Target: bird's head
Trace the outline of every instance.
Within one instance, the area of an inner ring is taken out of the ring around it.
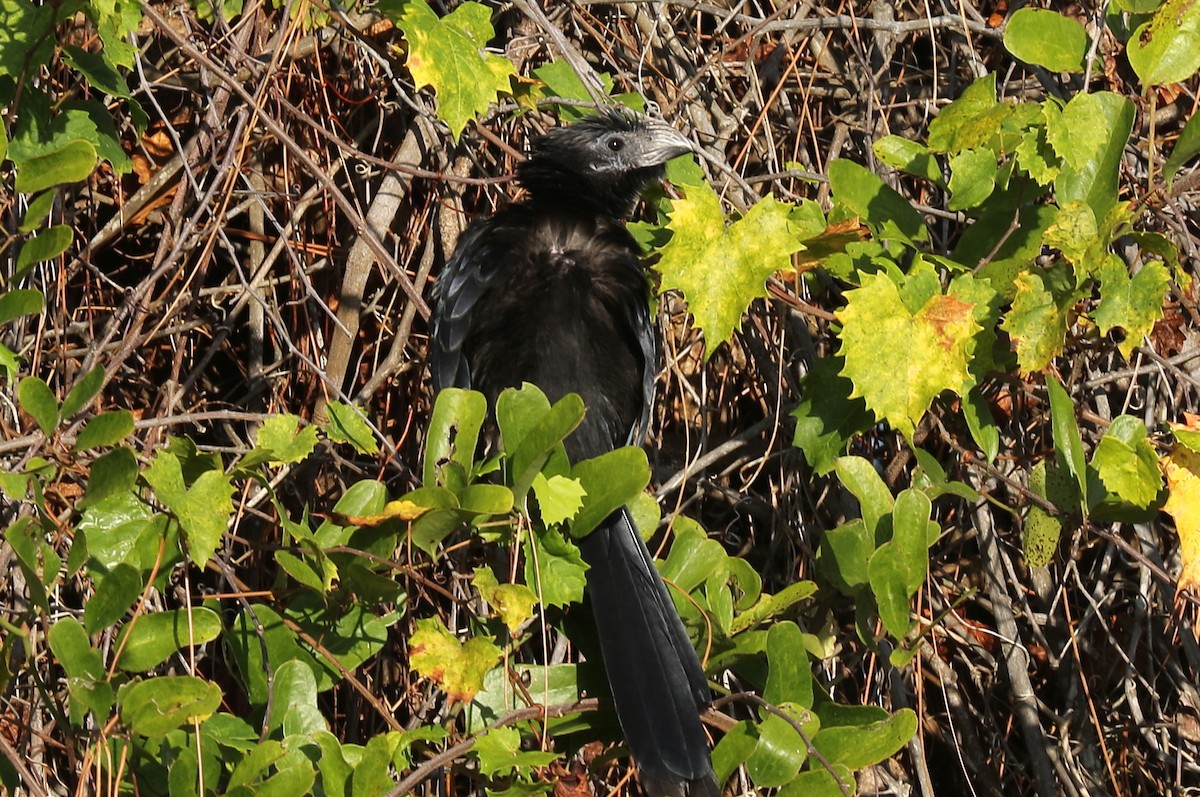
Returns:
[[[537,140],[528,159],[518,168],[518,176],[536,201],[571,201],[584,203],[614,217],[623,218],[631,213],[641,192],[653,181],[662,177],[665,165],[671,158],[693,151],[691,141],[664,122],[624,111],[609,111],[555,130]]]

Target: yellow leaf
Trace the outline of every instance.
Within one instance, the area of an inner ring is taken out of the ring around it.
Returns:
[[[484,675],[499,662],[502,652],[490,639],[478,635],[461,643],[437,618],[416,620],[417,629],[410,638],[409,655],[410,666],[418,673],[436,682],[454,700],[469,702],[482,687]]]
[[[1169,453],[1159,460],[1167,481],[1168,498],[1162,510],[1174,517],[1180,539],[1182,568],[1177,585],[1177,591],[1189,590],[1200,595],[1200,455],[1177,443]]]
[[[421,506],[411,501],[402,499],[388,502],[381,513],[373,515],[362,516],[346,515],[339,513],[332,513],[333,520],[342,525],[350,525],[364,527],[377,527],[390,520],[395,519],[406,521],[416,520],[424,514],[429,511],[429,507]]]

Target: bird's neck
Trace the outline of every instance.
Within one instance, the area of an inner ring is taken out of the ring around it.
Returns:
[[[655,176],[655,169],[642,170],[615,178],[598,178],[569,171],[556,164],[534,158],[522,164],[517,176],[530,195],[529,203],[533,206],[561,212],[577,211],[585,215],[610,218],[618,221],[627,219],[632,215],[642,191]]]

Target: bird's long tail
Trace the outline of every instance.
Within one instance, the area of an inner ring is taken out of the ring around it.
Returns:
[[[589,564],[588,585],[605,668],[621,727],[639,767],[643,788],[653,797],[719,797],[720,792],[712,769],[707,742],[699,718],[699,710],[712,699],[701,664],[652,559],[627,510],[621,508],[579,542],[583,558]]]

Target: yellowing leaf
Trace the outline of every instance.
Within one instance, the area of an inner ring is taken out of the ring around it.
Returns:
[[[1065,341],[1070,305],[1061,301],[1047,288],[1043,279],[1038,273],[1025,272],[1018,275],[1015,281],[1016,293],[1013,304],[1002,325],[1013,341],[1021,371],[1025,373],[1041,371],[1047,367],[1053,357],[1061,351]]]
[[[841,355],[847,360],[844,373],[855,385],[850,398],[861,397],[873,413],[910,438],[918,422],[934,398],[945,389],[961,394],[968,382],[967,361],[973,335],[981,329],[972,316],[974,305],[952,295],[934,295],[913,314],[908,310],[895,283],[884,274],[864,276],[863,287],[847,293],[847,306],[836,314],[843,325]]]
[[[445,628],[437,618],[417,620],[417,629],[409,641],[409,662],[415,671],[435,682],[453,699],[468,702],[482,688],[484,675],[499,662],[502,652],[489,638],[476,636],[462,643]]]
[[[348,515],[335,512],[330,515],[339,525],[347,526],[376,527],[390,520],[413,521],[430,511],[430,507],[420,505],[409,500],[401,499],[388,502],[380,513],[362,516],[356,515]]]
[[[765,282],[773,273],[791,267],[790,255],[802,248],[789,219],[789,207],[769,197],[762,199],[741,219],[726,226],[717,196],[707,184],[687,186],[687,197],[674,202],[668,226],[673,233],[671,240],[661,249],[661,259],[656,267],[662,276],[662,291],[677,289],[683,293],[696,324],[704,333],[707,345],[706,356],[710,356],[720,343],[728,340],[751,302],[766,295]]]
[[[423,0],[408,0],[397,9],[389,2],[380,4],[381,9],[396,20],[410,46],[406,64],[417,87],[431,86],[437,94],[439,116],[450,128],[456,141],[468,122],[487,109],[499,94],[510,92],[510,78],[516,74],[514,67],[506,58],[482,50],[494,35],[489,8],[475,2],[464,2],[441,20]]]
[[[1177,591],[1188,590],[1200,595],[1200,454],[1177,443],[1168,454],[1160,458],[1160,465],[1166,477],[1168,492],[1168,498],[1162,510],[1174,518],[1181,545],[1180,555],[1182,566],[1177,585]]]
[[[1131,277],[1121,259],[1110,255],[1101,271],[1101,300],[1093,316],[1102,333],[1107,335],[1113,328],[1120,327],[1125,330],[1125,338],[1117,344],[1122,356],[1128,359],[1134,350],[1151,331],[1156,321],[1162,317],[1164,296],[1170,287],[1170,277],[1165,266],[1158,260],[1147,261],[1141,270]]]
[[[500,584],[490,568],[482,567],[474,571],[473,583],[483,599],[492,606],[510,632],[514,633],[533,613],[533,608],[537,603],[537,596],[525,585],[512,583]]]

